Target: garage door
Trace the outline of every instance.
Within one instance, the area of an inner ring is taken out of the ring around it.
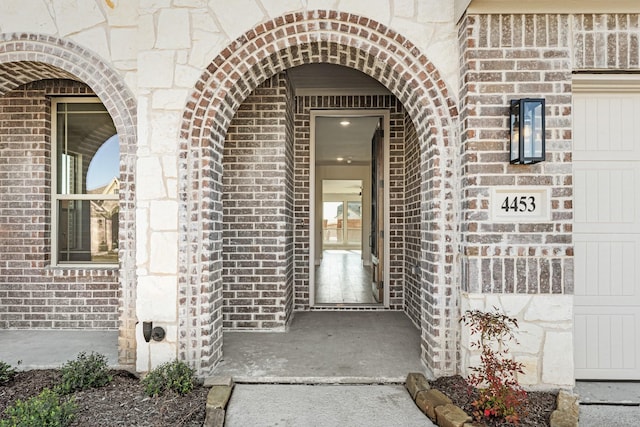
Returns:
[[[575,313],[574,334],[576,379],[640,379],[640,88],[631,85],[621,88],[575,84],[573,114],[574,121],[573,150],[574,174]]]

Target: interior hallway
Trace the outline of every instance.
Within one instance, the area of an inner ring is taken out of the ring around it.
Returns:
[[[223,332],[223,362],[213,371],[213,376],[232,376],[235,382],[326,383],[394,383],[403,382],[409,372],[426,372],[420,360],[420,332],[404,313],[395,311],[314,311],[296,313],[287,333],[243,332]]]
[[[376,304],[371,288],[372,278],[371,267],[363,267],[360,250],[324,250],[321,264],[315,268],[315,304]]]

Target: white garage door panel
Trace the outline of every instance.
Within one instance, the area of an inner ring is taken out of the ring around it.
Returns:
[[[575,361],[576,377],[584,379],[630,379],[637,378],[640,374],[640,367],[637,362],[640,354],[640,315],[634,308],[616,309],[614,313],[605,307],[591,306],[593,307],[577,307],[575,314],[574,333],[576,338],[575,343]]]
[[[629,233],[640,233],[640,224],[638,220],[640,209],[640,195],[637,191],[640,187],[640,169],[637,162],[575,162],[574,167],[575,197],[575,213],[574,232]]]
[[[605,234],[576,234],[574,237],[575,271],[575,302],[576,306],[583,305],[615,304],[620,306],[631,305],[640,305],[640,291],[637,282],[640,254],[640,235],[632,234],[609,235]]]
[[[591,160],[636,160],[640,159],[640,106],[640,97],[635,93],[622,94],[577,94],[574,98],[574,123],[580,125],[574,127],[574,161]]]
[[[613,379],[640,380],[640,91],[582,93],[574,92],[573,166],[574,170],[574,314],[575,376],[579,379]]]

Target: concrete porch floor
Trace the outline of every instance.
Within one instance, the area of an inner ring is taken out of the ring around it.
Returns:
[[[310,312],[297,312],[287,332],[274,333],[266,332],[225,332],[223,336],[223,360],[213,372],[213,376],[232,376],[235,382],[254,383],[398,383],[403,382],[409,372],[427,372],[420,360],[420,332],[403,312],[377,311],[314,311]]]
[[[57,368],[70,360],[74,360],[81,351],[88,353],[94,352],[106,355],[109,366],[116,367],[118,362],[118,331],[45,330],[12,330],[0,329],[0,360],[22,370],[31,369]],[[19,367],[17,361],[21,361]]]

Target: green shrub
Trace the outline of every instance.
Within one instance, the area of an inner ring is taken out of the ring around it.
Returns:
[[[44,389],[40,394],[25,401],[18,400],[4,411],[8,418],[0,420],[0,427],[65,427],[70,425],[74,419],[77,407],[73,399],[68,400],[62,399],[59,394],[49,389]]]
[[[164,393],[165,391],[170,390],[181,395],[187,394],[193,390],[195,383],[194,371],[186,363],[176,360],[175,361],[166,363],[159,366],[147,374],[142,381],[145,393],[150,396],[158,396]]]
[[[0,361],[0,385],[4,385],[7,384],[11,381],[12,381],[16,374],[17,373],[15,369],[13,368],[8,364],[4,362]]]
[[[88,356],[84,351],[78,355],[76,360],[67,362],[61,369],[62,378],[62,382],[57,388],[60,392],[65,394],[87,389],[101,387],[107,384],[113,379],[109,372],[105,356],[97,353],[92,353]]]

